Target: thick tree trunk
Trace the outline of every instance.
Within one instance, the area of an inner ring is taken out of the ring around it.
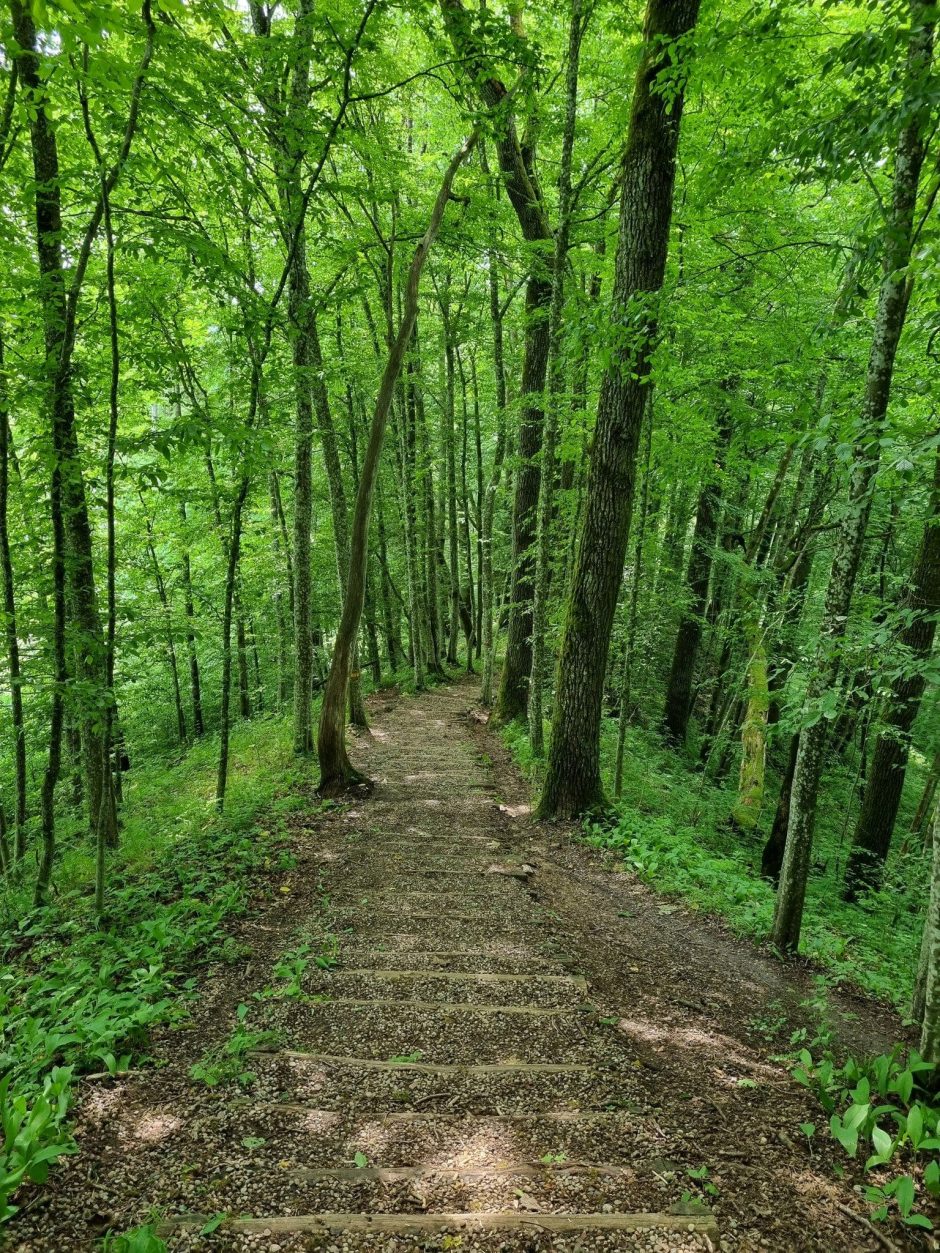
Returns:
[[[929,73],[933,46],[933,7],[924,0],[911,0],[911,31],[908,56],[908,112],[897,143],[892,199],[885,231],[883,269],[853,463],[848,503],[837,543],[827,595],[816,660],[807,691],[807,703],[811,708],[839,681],[840,653],[869,517],[872,485],[880,455],[880,439],[890,395],[895,359],[906,317],[912,282],[908,271],[914,235],[918,185],[925,154],[925,132],[930,107],[922,103],[923,79]],[[820,717],[802,731],[794,776],[786,849],[781,874],[773,936],[781,951],[795,951],[799,942],[827,730],[826,720]]]
[[[602,382],[583,520],[558,665],[552,739],[539,813],[542,818],[577,815],[604,802],[599,761],[599,734],[604,678],[611,631],[627,547],[636,473],[636,453],[647,397],[653,345],[656,337],[658,297],[665,271],[683,94],[680,90],[669,102],[655,89],[658,76],[676,53],[675,43],[695,27],[699,0],[648,0],[644,49],[637,75],[629,132],[622,168],[622,193],[612,319],[625,333]]]
[[[417,314],[420,276],[442,221],[455,175],[477,140],[475,131],[459,148],[447,167],[426,231],[415,252],[409,271],[403,312],[397,335],[392,345],[380,385],[364,457],[352,524],[349,576],[329,674],[324,692],[317,746],[321,773],[320,788],[324,795],[338,795],[352,782],[363,777],[350,765],[345,748],[345,696],[364,599],[371,506],[388,417],[402,363],[413,333]]]
[[[852,901],[859,890],[878,886],[889,849],[903,789],[910,747],[910,738],[925,686],[924,668],[932,651],[940,602],[940,458],[936,459],[931,503],[909,591],[903,605],[907,619],[898,639],[905,653],[905,672],[895,679],[889,699],[883,728],[878,737],[867,779],[852,849],[846,868],[845,898]]]

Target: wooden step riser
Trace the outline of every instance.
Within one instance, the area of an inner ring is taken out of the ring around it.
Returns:
[[[654,1213],[527,1214],[515,1211],[471,1213],[421,1213],[399,1214],[326,1213],[297,1216],[227,1220],[220,1230],[274,1236],[298,1233],[369,1234],[409,1236],[454,1232],[504,1231],[508,1233],[545,1231],[553,1233],[653,1231],[698,1234],[717,1241],[719,1227],[713,1215]],[[168,1235],[183,1229],[201,1229],[208,1220],[206,1215],[186,1216],[160,1225],[161,1234]]]

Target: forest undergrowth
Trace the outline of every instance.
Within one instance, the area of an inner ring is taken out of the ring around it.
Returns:
[[[772,812],[751,832],[743,833],[728,821],[735,789],[710,780],[697,767],[694,756],[665,747],[659,735],[638,725],[627,729],[621,797],[611,801],[609,814],[584,823],[584,838],[590,844],[620,854],[624,866],[662,894],[676,896],[690,908],[720,917],[735,933],[765,944],[773,928],[775,887],[760,875],[761,853]],[[892,847],[882,890],[866,892],[855,904],[842,900],[841,888],[857,807],[845,802],[853,794],[852,763],[835,768],[821,799],[802,953],[833,984],[846,983],[894,1007],[904,1018],[910,1010],[920,942],[922,903],[929,891],[930,861],[919,837]],[[505,728],[504,736],[518,764],[527,772],[537,790],[542,763],[533,756],[525,730],[518,723]],[[608,797],[612,797],[617,729],[612,719],[602,725],[601,760]],[[924,767],[912,754],[909,783],[897,822],[905,830],[923,783]],[[777,779],[768,776],[768,794],[773,795]]]
[[[108,917],[98,920],[89,887],[92,852],[80,838],[65,846],[50,902],[35,909],[26,885],[7,883],[2,896],[0,999],[0,1071],[3,1075],[3,1140],[0,1144],[0,1222],[9,1214],[10,1197],[24,1179],[42,1183],[53,1160],[73,1150],[67,1118],[74,1083],[84,1074],[117,1075],[146,1062],[149,1030],[160,1023],[182,1023],[197,984],[196,969],[204,964],[238,961],[242,953],[223,925],[250,905],[261,874],[278,864],[282,816],[308,801],[294,790],[301,774],[291,752],[289,718],[270,717],[239,724],[233,733],[231,790],[223,817],[215,809],[216,746],[211,738],[198,742],[177,762],[150,763],[127,774],[122,852],[113,868]]]

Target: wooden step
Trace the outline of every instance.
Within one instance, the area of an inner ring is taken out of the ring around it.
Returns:
[[[338,1007],[357,1008],[414,1010],[445,1013],[468,1013],[489,1015],[524,1016],[536,1018],[551,1018],[580,1012],[574,1007],[544,1007],[524,1005],[493,1005],[485,1003],[473,1003],[415,1000],[387,999],[367,999],[336,997],[329,997],[328,999],[311,1003],[310,1009],[330,1009]]]
[[[516,1210],[472,1213],[405,1213],[393,1214],[325,1213],[307,1215],[230,1219],[222,1224],[220,1230],[249,1234],[278,1235],[319,1232],[393,1235],[417,1235],[447,1232],[451,1230],[572,1233],[582,1231],[656,1231],[700,1234],[715,1242],[718,1237],[718,1224],[713,1215],[700,1213],[523,1213]],[[159,1225],[160,1234],[166,1235],[182,1229],[202,1228],[207,1222],[206,1215],[185,1215]]]
[[[588,1064],[576,1063],[476,1063],[472,1064],[444,1063],[437,1064],[407,1061],[386,1060],[291,1050],[252,1050],[249,1055],[258,1057],[263,1056],[284,1058],[316,1064],[388,1071],[401,1070],[444,1075],[513,1074],[592,1074],[596,1068]]]
[[[544,973],[508,973],[474,972],[466,973],[449,971],[423,970],[348,969],[341,966],[328,973],[333,977],[340,975],[392,980],[401,979],[435,979],[486,984],[512,983],[525,985],[535,981],[567,984],[581,988],[587,988],[587,980],[579,975]]]
[[[378,1122],[382,1124],[446,1123],[451,1124],[485,1121],[521,1123],[542,1121],[566,1126],[634,1118],[641,1112],[638,1107],[604,1110],[550,1110],[542,1112],[529,1112],[453,1113],[433,1111],[392,1111],[358,1112],[347,1115],[350,1121]],[[295,1102],[258,1102],[264,1109],[315,1118],[342,1119],[347,1116],[341,1111],[322,1109]],[[254,1103],[247,1099],[244,1104],[248,1107]]]
[[[633,1176],[635,1172],[631,1167],[583,1162],[548,1164],[536,1162],[525,1162],[500,1166],[466,1167],[416,1166],[384,1167],[290,1168],[285,1172],[288,1176],[309,1182],[334,1181],[359,1183],[364,1182],[390,1183],[424,1179],[441,1179],[457,1181],[512,1177],[535,1179],[581,1174],[590,1174],[616,1179]]]

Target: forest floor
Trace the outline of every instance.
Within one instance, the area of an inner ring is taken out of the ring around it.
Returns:
[[[498,737],[475,715],[476,688],[464,680],[413,698],[380,692],[370,700],[373,734],[354,741],[352,757],[377,781],[372,794],[327,810],[315,799],[289,819],[290,868],[264,875],[251,916],[232,924],[241,960],[211,967],[186,1018],[153,1036],[154,1066],[123,1077],[85,1079],[75,1116],[79,1154],[65,1160],[6,1229],[17,1253],[99,1249],[102,1236],[154,1220],[171,1250],[560,1250],[859,1250],[925,1246],[922,1235],[892,1229],[890,1239],[866,1226],[859,1171],[824,1135],[808,1142],[799,1125],[826,1121],[814,1097],[770,1057],[774,1033],[807,1017],[811,972],[775,961],[713,923],[660,898],[562,827],[538,828],[529,818],[528,791]],[[872,1002],[844,994],[833,1004],[836,1037],[855,1052],[882,1051],[903,1035],[898,1019]]]

